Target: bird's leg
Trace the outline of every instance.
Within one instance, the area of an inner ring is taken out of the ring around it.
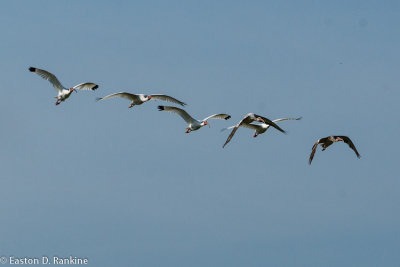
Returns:
[[[61,103],[60,100],[57,100],[55,104],[55,105],[59,105]]]
[[[132,108],[134,105],[134,103],[131,103],[129,107],[130,108]]]
[[[187,128],[185,133],[190,133],[191,132],[190,128]]]
[[[259,135],[255,132],[253,136],[254,138],[258,136]]]

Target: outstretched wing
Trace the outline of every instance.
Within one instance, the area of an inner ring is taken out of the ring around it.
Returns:
[[[203,121],[205,121],[209,119],[222,119],[227,120],[231,118],[231,116],[227,114],[213,114],[215,115],[211,115],[203,119]]]
[[[357,150],[355,146],[349,137],[345,136],[340,136],[338,137],[342,138],[345,143],[349,145],[349,146],[356,154],[359,159],[361,157]]]
[[[249,113],[237,124],[235,126],[229,127],[231,128],[233,127],[233,129],[227,139],[223,146],[223,148],[228,144],[233,137],[236,132],[240,126],[245,125],[249,125],[253,120],[252,118],[251,120],[252,113]]]
[[[228,144],[236,132],[239,127],[239,124],[238,124],[235,126],[234,127],[227,139],[223,146],[223,148]]]
[[[250,129],[257,130],[261,128],[262,128],[262,126],[255,124],[249,124],[243,123],[239,126],[242,127],[248,128]],[[221,131],[223,131],[234,128],[237,125],[235,125],[225,128],[221,129]]]
[[[317,139],[317,142],[313,145],[311,154],[310,155],[309,159],[309,163],[310,165],[312,161],[316,151],[317,147],[320,142],[320,138],[318,141]]]
[[[152,99],[160,100],[165,101],[166,101],[178,104],[182,106],[186,105],[187,104],[183,102],[178,100],[178,99],[171,97],[167,95],[159,94],[152,94],[154,95],[150,95]]]
[[[196,120],[189,115],[186,111],[180,108],[169,106],[158,106],[159,111],[166,111],[178,114],[179,115],[189,124],[190,124],[196,121]]]
[[[278,122],[290,120],[300,120],[303,118],[301,117],[297,118],[282,118],[273,120],[272,122]]]
[[[96,100],[98,101],[107,99],[115,97],[119,97],[128,99],[132,101],[139,98],[138,95],[133,94],[125,92],[120,92],[112,94],[106,96],[102,98],[97,98]]]
[[[56,76],[49,72],[48,71],[32,67],[30,67],[29,70],[30,71],[35,73],[40,76],[44,79],[49,81],[58,92],[63,91],[61,90],[66,89],[59,81]]]
[[[271,126],[284,133],[287,133],[284,130],[279,127],[279,126],[269,119],[262,116],[260,116],[255,114],[253,114],[257,117],[261,118],[264,122],[265,123]]]
[[[89,82],[85,83],[82,83],[77,85],[73,87],[73,89],[84,90],[89,90],[93,91],[97,89],[99,86],[97,84]]]

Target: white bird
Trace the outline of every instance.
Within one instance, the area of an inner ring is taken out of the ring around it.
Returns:
[[[207,117],[202,120],[197,120],[192,117],[184,110],[180,108],[169,106],[158,106],[159,111],[166,111],[178,114],[179,115],[188,123],[188,127],[186,129],[186,133],[190,133],[191,131],[195,131],[208,124],[207,120],[210,119],[222,119],[227,120],[232,117],[231,116],[227,114],[215,114]]]
[[[109,98],[118,97],[125,98],[131,100],[131,104],[130,104],[129,108],[131,108],[135,105],[140,105],[152,99],[157,100],[161,100],[170,102],[178,104],[183,106],[187,104],[167,95],[159,94],[146,95],[144,94],[133,94],[125,92],[119,92],[117,93],[111,94],[106,96],[102,98],[97,98],[97,101],[104,100]]]
[[[265,123],[257,124],[247,124],[243,123],[243,124],[238,127],[243,127],[255,130],[253,137],[257,137],[259,135],[265,133],[269,128],[271,126]],[[283,118],[272,120],[274,123],[283,121],[292,120],[300,120],[303,118],[301,117],[297,118]],[[236,125],[225,128],[224,128],[220,131],[223,131],[234,128],[235,126]]]
[[[253,113],[249,113],[237,124],[234,126],[232,132],[231,132],[223,146],[223,148],[228,144],[234,135],[238,128],[242,126],[245,127],[247,127],[244,125],[249,125],[251,122],[258,121],[273,127],[280,131],[284,133],[287,133],[272,121],[267,118],[263,117],[264,116],[257,115]]]
[[[79,84],[73,87],[68,89],[63,86],[59,81],[56,76],[51,73],[44,70],[32,67],[31,68],[30,66],[29,71],[36,73],[44,79],[49,81],[57,91],[59,95],[55,97],[57,100],[55,104],[58,105],[65,100],[70,97],[71,93],[77,89],[82,90],[90,90],[94,91],[95,90],[99,87],[97,84],[89,82]]]

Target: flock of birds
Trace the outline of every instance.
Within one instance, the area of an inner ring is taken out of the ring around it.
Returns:
[[[230,142],[239,127],[249,128],[254,130],[254,137],[255,137],[266,132],[271,126],[282,133],[287,133],[277,125],[276,122],[291,120],[299,120],[302,118],[284,118],[273,120],[267,118],[253,113],[249,113],[240,121],[235,125],[223,129],[223,130],[232,129],[231,132],[223,146],[223,148]],[[32,67],[28,69],[51,83],[58,93],[55,104],[57,105],[69,98],[72,93],[77,90],[87,90],[94,91],[99,87],[97,84],[89,82],[79,84],[68,89],[61,84],[55,75],[45,70]],[[184,110],[180,108],[172,106],[160,106],[157,107],[161,111],[167,111],[177,114],[182,117],[188,125],[186,129],[186,133],[190,133],[191,131],[195,131],[208,124],[207,120],[212,119],[222,119],[227,120],[231,118],[231,116],[227,114],[213,114],[201,120],[195,119]],[[127,99],[131,101],[129,108],[142,104],[152,99],[165,101],[177,104],[183,106],[187,105],[185,103],[177,99],[167,95],[159,94],[146,95],[142,94],[135,94],[124,92],[118,92],[101,98],[97,98],[97,101],[105,100],[114,97],[119,97]],[[350,138],[346,136],[328,136],[317,140],[313,146],[309,159],[309,165],[312,161],[319,144],[322,148],[322,152],[333,143],[341,141],[347,144],[355,153],[359,159],[360,155]],[[253,124],[253,122],[259,122],[259,124]]]

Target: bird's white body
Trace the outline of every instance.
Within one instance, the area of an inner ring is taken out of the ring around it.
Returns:
[[[58,90],[58,95],[55,97],[57,100],[62,102],[69,98],[71,94],[73,91],[73,90],[62,88],[64,89]]]
[[[268,125],[264,123],[256,125],[253,125],[256,127],[252,129],[255,129],[254,137],[256,137],[260,134],[262,134],[266,132],[270,126],[271,125]]]
[[[138,95],[139,99],[137,100],[133,100],[132,102],[136,105],[140,105],[144,103],[145,102],[149,101],[152,98],[148,96],[143,94],[140,94]]]
[[[204,122],[197,120],[193,120],[190,124],[189,122],[187,129],[189,129],[191,131],[195,131],[199,129],[203,126],[205,125]]]
[[[130,106],[129,106],[130,108],[134,106],[135,105],[140,105],[150,100],[151,98],[151,96],[143,94],[138,94],[136,95],[137,97],[130,98],[131,102]]]

